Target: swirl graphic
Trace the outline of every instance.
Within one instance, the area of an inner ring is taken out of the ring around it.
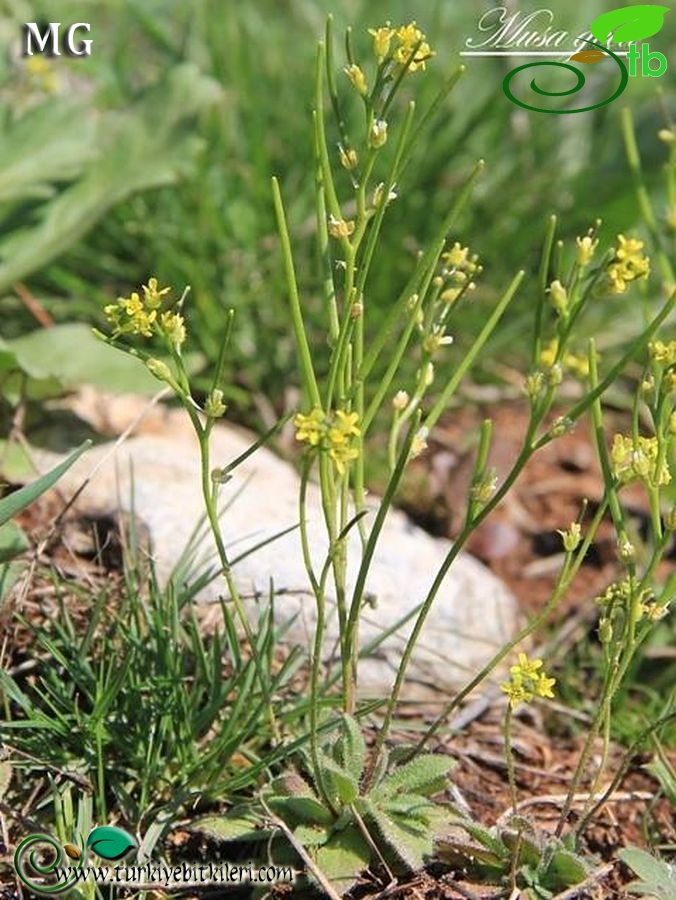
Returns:
[[[52,884],[47,884],[33,880],[37,877],[41,879],[55,874],[57,869],[63,865],[63,849],[58,841],[54,837],[44,834],[35,834],[27,837],[17,847],[14,856],[14,866],[21,881],[27,886],[38,893],[45,894],[58,894],[70,889],[78,881],[77,876],[73,875],[69,880],[61,880]],[[45,864],[39,861],[37,848],[46,844],[53,850],[53,855]],[[28,867],[32,872],[28,872]]]
[[[517,105],[530,111],[554,114],[571,114],[589,111],[610,103],[619,97],[625,89],[628,83],[629,74],[623,61],[612,51],[600,44],[588,40],[584,42],[612,57],[620,69],[621,77],[619,85],[611,97],[596,104],[577,109],[566,109],[560,110],[543,108],[527,104],[518,99],[511,91],[510,82],[517,73],[530,68],[539,67],[552,67],[564,69],[573,73],[576,77],[577,82],[575,86],[567,90],[559,91],[547,91],[539,88],[534,78],[530,84],[531,89],[540,95],[557,97],[571,95],[582,89],[585,83],[585,77],[581,70],[568,63],[548,61],[528,63],[511,70],[505,77],[502,84],[503,90],[508,99]]]

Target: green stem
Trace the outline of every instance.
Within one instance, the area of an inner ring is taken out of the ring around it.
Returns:
[[[512,741],[512,730],[513,710],[509,703],[505,714],[504,725],[505,757],[510,794],[511,803],[514,816],[518,814],[518,798],[515,771]]]
[[[488,339],[496,327],[523,280],[525,273],[522,269],[514,278],[506,291],[501,298],[472,346],[461,362],[454,374],[447,384],[425,420],[424,425],[431,430],[448,406],[449,402]]]
[[[304,389],[310,403],[313,407],[321,409],[321,401],[308,341],[303,319],[289,235],[280,188],[277,179],[273,177],[272,182],[273,197],[278,226],[282,247],[282,252],[286,274],[292,321],[296,343],[298,348]]]

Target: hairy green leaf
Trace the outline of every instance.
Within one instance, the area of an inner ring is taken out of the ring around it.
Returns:
[[[620,851],[618,855],[622,862],[629,867],[640,880],[632,883],[626,887],[633,893],[654,896],[662,900],[672,900],[676,893],[676,867],[662,860],[656,858],[647,852],[636,848],[627,848]]]
[[[190,822],[189,831],[203,834],[208,838],[218,841],[229,842],[237,842],[242,841],[246,842],[267,841],[272,833],[270,829],[260,828],[256,817],[252,814],[247,815],[242,812],[233,811],[220,816],[209,816]]]
[[[315,860],[319,868],[329,880],[338,893],[342,896],[354,885],[362,871],[367,868],[371,860],[370,850],[363,836],[354,826],[332,834],[329,841],[318,849],[315,856]]]
[[[346,770],[357,783],[360,781],[364,769],[366,752],[366,746],[361,729],[357,721],[352,717],[344,714],[342,718],[342,733],[335,745],[335,754],[337,762]]]
[[[451,757],[439,754],[423,754],[398,768],[383,780],[374,793],[387,798],[400,791],[407,793],[431,794],[443,789],[446,785],[448,773],[456,763]]]
[[[568,850],[559,849],[554,852],[543,879],[546,886],[556,891],[581,883],[588,877],[590,870],[581,857]]]
[[[330,811],[323,806],[320,801],[312,797],[292,796],[273,796],[266,797],[266,803],[285,823],[291,827],[298,825],[332,825],[333,817]]]
[[[386,860],[390,855],[393,867],[401,872],[402,865],[405,870],[417,871],[422,868],[427,858],[433,856],[433,837],[426,826],[414,820],[401,817],[390,816],[380,809],[372,806],[370,812],[369,819],[375,826],[390,853],[384,853]]]

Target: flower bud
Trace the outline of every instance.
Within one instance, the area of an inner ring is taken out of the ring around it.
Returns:
[[[350,171],[356,168],[358,164],[358,155],[354,149],[346,149],[339,145],[339,156],[341,165],[347,170]]]
[[[636,550],[634,546],[624,534],[618,541],[617,548],[618,557],[620,561],[626,564],[635,562],[636,556]]]
[[[527,396],[533,401],[537,400],[541,395],[545,388],[545,377],[544,373],[540,371],[537,371],[528,375],[525,381],[524,388]]]
[[[219,389],[214,389],[208,396],[204,407],[204,411],[208,418],[212,419],[221,418],[225,413],[227,408],[223,401],[223,391]]]
[[[574,429],[574,423],[569,417],[558,417],[553,423],[550,432],[553,437],[557,438],[569,433]]]
[[[170,368],[162,360],[151,358],[146,361],[146,366],[150,373],[160,380],[170,383],[174,380]]]
[[[344,70],[350,81],[360,95],[365,96],[368,92],[368,87],[365,76],[360,66],[354,64],[346,66]]]
[[[603,618],[599,621],[598,632],[599,640],[601,644],[607,644],[611,642],[613,638],[613,629],[611,621],[607,618]]]
[[[562,538],[564,549],[567,553],[573,553],[577,548],[582,540],[581,527],[579,522],[572,522],[568,531],[558,531]]]
[[[547,374],[547,381],[550,386],[557,386],[561,384],[563,380],[563,371],[562,367],[558,362],[548,369]]]
[[[561,283],[558,279],[551,283],[549,290],[550,299],[555,309],[560,315],[564,315],[568,312],[569,300],[566,288]]]
[[[576,238],[577,248],[577,262],[579,266],[584,268],[589,265],[593,258],[598,244],[598,239],[593,239],[589,234],[581,238]]]
[[[394,411],[403,412],[410,402],[410,396],[406,390],[399,390],[393,398],[392,404]]]
[[[388,125],[386,121],[382,120],[375,120],[372,125],[369,136],[369,146],[373,149],[380,149],[386,144],[388,135]]]
[[[391,202],[397,199],[398,195],[394,187],[388,193],[387,197],[385,197],[385,184],[382,182],[375,187],[372,202],[373,207],[377,209],[385,202],[386,207]]]

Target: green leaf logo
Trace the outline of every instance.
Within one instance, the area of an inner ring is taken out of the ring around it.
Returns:
[[[650,4],[642,4],[629,6],[607,12],[595,19],[590,28],[591,32],[600,43],[605,44],[611,34],[613,42],[632,42],[653,36],[660,31],[664,23],[664,14],[669,11],[669,7]]]
[[[135,839],[122,829],[114,826],[102,826],[94,829],[88,836],[87,845],[94,853],[106,860],[118,860],[125,856],[136,844]]]

